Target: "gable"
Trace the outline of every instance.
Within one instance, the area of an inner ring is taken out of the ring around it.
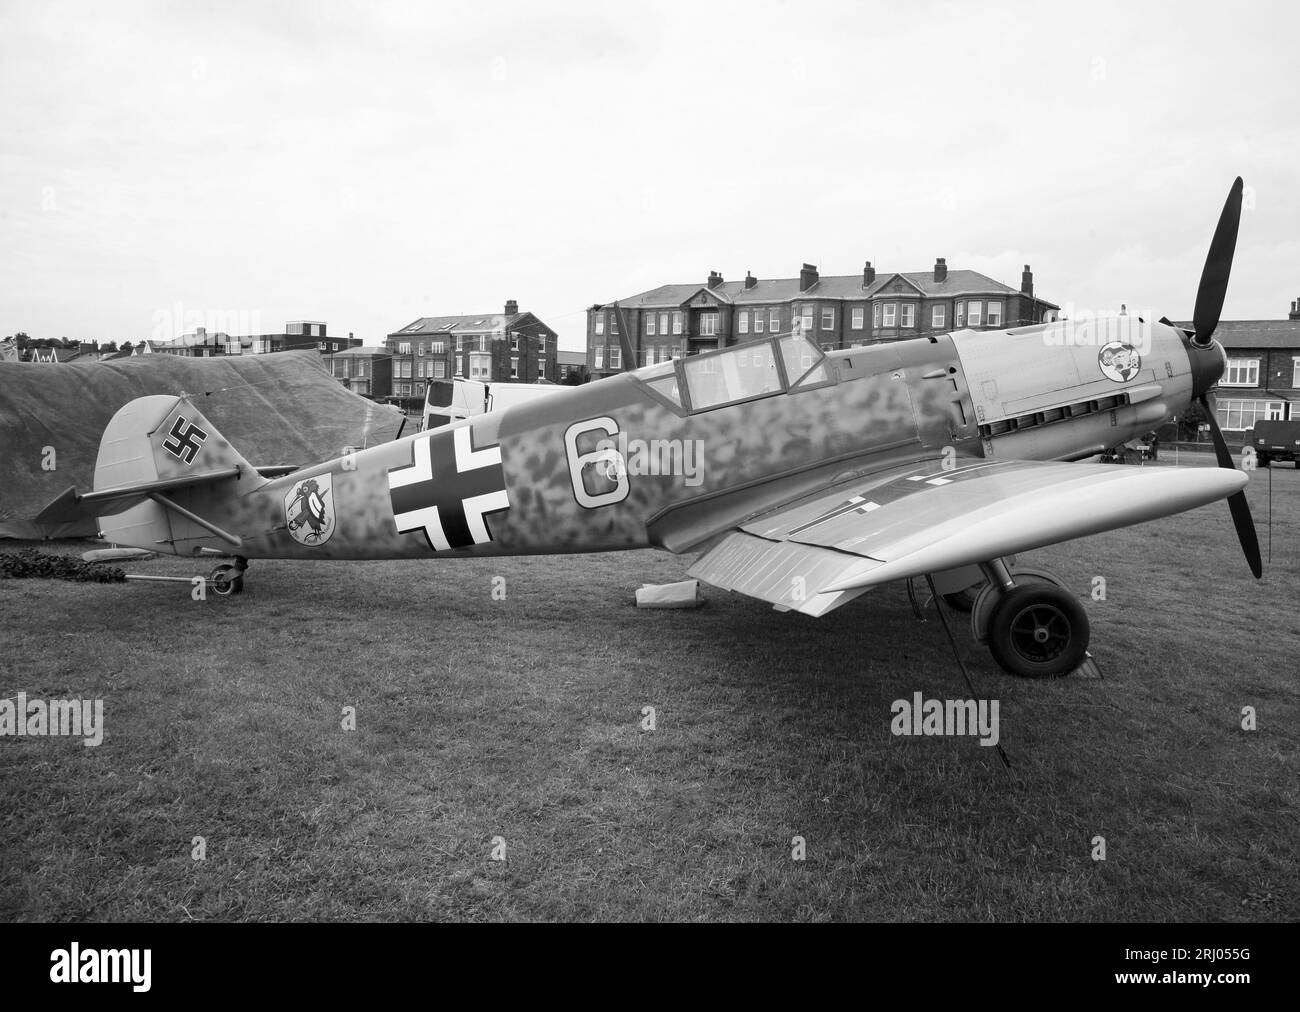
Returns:
[[[890,278],[873,293],[872,297],[891,296],[900,296],[910,298],[920,298],[925,296],[920,288],[901,274],[895,274]]]

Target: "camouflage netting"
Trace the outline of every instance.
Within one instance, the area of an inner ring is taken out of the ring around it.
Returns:
[[[38,527],[31,519],[69,486],[91,489],[101,433],[115,412],[133,398],[154,394],[189,394],[194,403],[249,461],[256,465],[307,464],[340,455],[345,446],[368,446],[394,439],[404,420],[398,412],[350,393],[328,374],[317,351],[306,350],[255,356],[199,359],[156,354],[116,360],[46,364],[0,362],[0,537],[24,538],[94,536],[95,523]],[[41,466],[51,458],[47,448],[53,448],[54,471]]]

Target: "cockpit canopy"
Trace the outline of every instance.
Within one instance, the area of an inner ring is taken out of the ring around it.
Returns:
[[[668,400],[694,413],[820,384],[829,379],[822,350],[812,341],[795,333],[781,337],[747,342],[731,347],[682,358],[637,370],[633,375]]]

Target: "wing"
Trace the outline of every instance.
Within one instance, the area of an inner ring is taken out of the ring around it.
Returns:
[[[690,576],[770,602],[779,608],[818,616],[885,582],[953,569],[1176,513],[1223,498],[1239,490],[1248,481],[1244,473],[1218,468],[1147,467],[1006,460],[965,460],[946,470],[939,459],[907,464],[841,484],[750,519],[699,558],[689,571]]]

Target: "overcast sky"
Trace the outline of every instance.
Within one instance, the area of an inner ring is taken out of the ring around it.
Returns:
[[[1147,308],[1175,319],[1189,318],[1207,245],[1233,176],[1245,177],[1246,205],[1225,319],[1280,318],[1300,292],[1300,22],[1296,3],[781,3],[412,3],[270,2],[69,4],[4,1],[0,15],[0,333],[119,341],[147,337],[177,314],[234,314],[274,333],[289,319],[316,319],[373,343],[421,315],[498,311],[510,297],[560,331],[562,347],[582,347],[585,308],[668,282],[703,282],[712,268],[726,276],[794,277],[805,260],[829,274],[858,274],[868,258],[882,271],[930,269],[936,255],[1018,287],[1022,264],[1033,264],[1038,295],[1077,309]]]

